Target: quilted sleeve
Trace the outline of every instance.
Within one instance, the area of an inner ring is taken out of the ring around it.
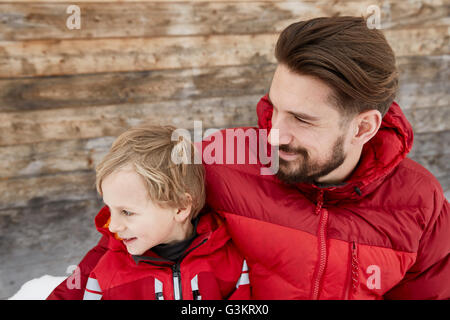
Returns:
[[[419,300],[444,299],[450,299],[450,224],[450,209],[449,202],[442,196],[439,197],[444,201],[439,201],[441,205],[436,218],[429,226],[422,236],[419,248],[417,259],[414,265],[409,269],[404,278],[400,283],[385,294],[384,299],[400,299],[404,300],[409,299]]]

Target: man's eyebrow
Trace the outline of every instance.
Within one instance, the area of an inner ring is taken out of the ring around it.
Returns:
[[[298,118],[300,118],[304,120],[312,121],[316,121],[320,120],[320,118],[315,116],[309,115],[301,112],[287,111],[290,114]],[[272,105],[274,108],[275,106],[270,98],[269,93],[267,96],[269,101]]]
[[[321,118],[313,116],[299,112],[296,112],[288,111],[288,113],[296,117],[304,120],[313,121],[317,121]]]

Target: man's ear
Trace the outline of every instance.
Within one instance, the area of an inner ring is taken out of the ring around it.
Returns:
[[[176,209],[175,220],[178,222],[183,222],[191,216],[192,204],[192,197],[187,193],[185,193],[186,200],[187,206],[186,204],[185,208],[180,208]]]
[[[377,110],[368,110],[357,115],[353,121],[353,128],[352,143],[354,144],[363,145],[367,142],[374,136],[375,136],[379,129],[382,121],[382,117],[381,113]]]

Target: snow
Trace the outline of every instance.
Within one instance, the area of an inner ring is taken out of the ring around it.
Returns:
[[[23,284],[19,291],[7,300],[45,300],[48,296],[66,277],[58,277],[47,275],[42,276],[42,277],[30,280]]]

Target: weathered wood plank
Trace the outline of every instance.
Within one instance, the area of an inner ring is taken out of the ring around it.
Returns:
[[[438,24],[449,25],[450,4],[446,1],[437,0],[439,1],[375,1],[371,3],[380,6],[381,29],[393,29],[402,28],[421,27],[435,25],[431,20],[436,19]]]
[[[226,97],[191,100],[171,101],[142,104],[128,104],[93,107],[73,108],[54,110],[42,110],[22,112],[14,112],[0,113],[0,146],[8,145],[34,143],[50,140],[60,140],[81,139],[108,136],[115,136],[127,128],[144,120],[167,123],[187,129],[193,128],[194,120],[203,122],[203,127],[217,128],[226,127],[232,125],[237,126],[257,123],[255,107],[262,95],[250,95],[248,96]]]
[[[270,63],[275,63],[273,50],[279,34],[259,34],[257,35],[229,35],[149,38],[78,40],[0,41],[0,77],[4,78],[30,76],[69,75],[73,74],[127,71],[134,71],[221,66]],[[385,35],[398,56],[411,56],[440,55],[449,51],[449,26],[431,28],[391,30],[385,30]]]
[[[275,64],[242,65],[241,66],[168,70],[98,74],[54,77],[45,77],[18,79],[8,79],[0,80],[0,112],[77,107],[132,103],[159,102],[157,101],[192,99],[259,94],[263,95],[268,88],[275,68]]]
[[[7,178],[20,177],[35,177],[41,175],[46,175],[55,174],[63,172],[82,171],[94,170],[95,166],[108,151],[115,137],[102,137],[101,138],[58,141],[54,141],[31,144],[13,145],[0,148],[0,180]]]
[[[450,154],[450,131],[445,131],[436,132],[414,133],[414,140],[413,147],[409,155],[410,157],[421,156],[429,156],[429,157],[442,155],[443,154]]]
[[[446,82],[450,77],[450,55],[431,56],[422,56],[400,57],[396,59],[399,72],[399,77],[400,85],[404,85],[412,83],[421,84],[442,82]]]
[[[385,36],[397,56],[415,56],[448,54],[450,50],[450,26],[441,26],[443,27],[429,28],[405,29],[393,30],[389,29],[384,31]]]
[[[7,41],[0,42],[0,77],[60,75],[122,71],[136,71],[234,65],[263,63],[274,62],[273,51],[276,35],[241,35],[237,36],[212,36],[161,38],[100,39],[92,40],[52,40],[11,42]]]
[[[444,106],[446,107],[430,108],[411,109],[403,111],[405,115],[413,127],[414,132],[418,133],[423,132],[438,132],[443,131],[450,130],[450,106]]]
[[[85,75],[7,79],[0,80],[0,112],[107,105],[115,104],[155,102],[167,100],[192,99],[224,96],[235,96],[249,94],[264,94],[270,86],[270,82],[275,68],[275,64],[261,64],[239,66],[151,71],[95,74]],[[400,73],[400,86],[396,101],[405,109],[446,106],[450,104],[449,96],[450,88],[450,56],[403,57],[398,57],[398,65]]]
[[[402,83],[399,89],[397,96],[395,100],[405,111],[409,109],[415,109],[435,107],[439,107],[443,108],[450,105],[450,82],[438,82],[422,84],[413,82],[411,83]]]
[[[421,108],[434,106],[435,107],[444,107],[450,105],[450,55],[445,55],[441,56],[417,57],[402,57],[397,59],[397,63],[400,75],[399,80],[400,85],[396,100],[403,110]]]
[[[0,180],[0,209],[4,209],[16,207],[33,206],[39,205],[43,203],[62,200],[80,200],[93,199],[97,197],[95,186],[95,172],[91,170],[87,171],[75,172],[60,174],[32,177],[26,177],[6,179]]]
[[[200,3],[178,2],[152,2],[110,3],[106,6],[101,3],[80,3],[82,27],[78,30],[69,30],[66,26],[67,13],[66,9],[71,3],[0,4],[0,20],[2,24],[0,31],[0,40],[62,39],[79,38],[156,37],[164,36],[195,35],[262,33],[279,32],[292,22],[323,16],[346,15],[367,15],[367,8],[371,5],[378,5],[380,9],[381,29],[448,25],[449,5],[439,0],[429,0],[424,3],[392,2],[367,0],[363,1],[335,1],[331,7],[328,0],[310,1],[278,2],[210,2]]]

